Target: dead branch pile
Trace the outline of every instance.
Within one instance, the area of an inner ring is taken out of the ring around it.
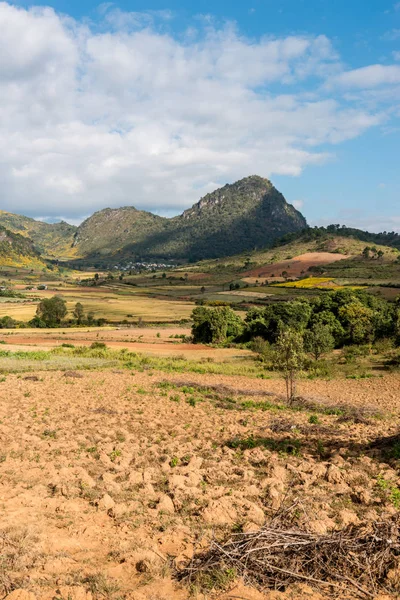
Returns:
[[[393,517],[385,521],[366,525],[350,526],[341,531],[321,535],[293,528],[284,528],[285,523],[278,514],[268,525],[255,532],[233,534],[224,542],[213,541],[206,552],[195,554],[192,560],[178,571],[178,578],[191,584],[201,586],[202,581],[210,581],[216,573],[233,572],[247,583],[262,589],[285,590],[288,585],[303,582],[323,590],[325,597],[340,598],[345,591],[351,591],[361,598],[372,598],[378,592],[390,591],[390,586],[386,581],[387,572],[396,566],[396,557],[400,555],[400,516]]]

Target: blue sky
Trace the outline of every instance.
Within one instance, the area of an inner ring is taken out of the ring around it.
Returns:
[[[50,220],[61,218],[77,223],[93,211],[109,206],[130,205],[168,215],[176,214],[216,187],[253,173],[270,178],[287,199],[301,209],[311,224],[344,223],[372,230],[400,230],[400,1],[372,0],[253,0],[249,2],[220,0],[131,2],[62,1],[43,3],[0,3],[0,78],[3,106],[0,122],[0,176],[2,208]]]

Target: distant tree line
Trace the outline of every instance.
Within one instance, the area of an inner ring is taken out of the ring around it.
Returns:
[[[400,249],[400,234],[394,231],[390,232],[373,233],[339,224],[333,224],[326,227],[309,227],[297,232],[287,234],[275,242],[274,246],[277,247],[301,239],[305,241],[313,241],[326,238],[329,234],[340,235],[338,236],[353,238],[370,244],[374,244],[388,246]]]

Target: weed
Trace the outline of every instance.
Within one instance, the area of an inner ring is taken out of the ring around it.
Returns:
[[[96,597],[101,597],[109,599],[117,592],[120,590],[119,584],[115,581],[108,579],[103,573],[99,572],[95,574],[88,575],[83,581],[88,587],[90,592]]]
[[[52,438],[52,439],[56,439],[57,435],[57,431],[55,430],[51,430],[47,429],[43,431],[43,437]]]
[[[115,449],[110,453],[109,457],[112,462],[114,462],[118,459],[117,458],[121,456],[122,454],[121,450],[117,449]]]
[[[376,482],[378,488],[383,494],[393,505],[396,509],[400,509],[400,489],[395,485],[389,481],[385,480],[382,475],[379,475]]]
[[[199,571],[196,575],[195,581],[192,584],[192,593],[199,591],[225,590],[236,578],[237,574],[234,568],[217,568],[207,571]]]

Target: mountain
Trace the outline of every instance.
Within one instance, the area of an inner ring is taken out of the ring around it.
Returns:
[[[78,255],[92,261],[110,259],[116,262],[134,258],[180,260],[196,261],[201,259],[225,256],[260,247],[268,247],[284,235],[307,228],[306,220],[294,207],[287,203],[284,197],[272,184],[269,180],[256,176],[250,176],[233,184],[227,185],[203,197],[199,202],[179,216],[169,219],[160,217],[128,207],[121,209],[106,209],[97,213],[85,221],[77,230],[74,243]]]
[[[104,266],[135,259],[151,260],[155,259],[189,261],[226,256],[263,247],[269,247],[282,236],[300,231],[307,227],[306,220],[269,181],[258,176],[250,176],[233,184],[229,184],[207,195],[191,208],[174,218],[165,218],[129,206],[116,209],[108,208],[97,212],[87,219],[77,228],[64,222],[53,224],[44,223],[30,218],[0,211],[0,225],[33,241],[35,249],[45,257]]]
[[[31,218],[2,211],[0,211],[0,225],[12,232],[30,239],[33,243],[36,250],[46,258],[59,258],[72,257],[74,253],[72,249],[76,227],[65,222],[51,224],[35,220]]]
[[[76,231],[74,236],[73,245],[80,257],[101,255],[102,256],[113,255],[129,244],[134,247],[146,245],[146,241],[149,236],[156,235],[166,229],[169,219],[164,218],[145,211],[140,211],[133,207],[123,207],[116,209],[105,209],[95,213],[83,222]]]
[[[1,267],[5,266],[10,267],[18,267],[35,268],[44,267],[45,265],[41,259],[40,255],[35,249],[32,240],[29,239],[23,236],[12,232],[1,226],[0,227],[0,263]]]

